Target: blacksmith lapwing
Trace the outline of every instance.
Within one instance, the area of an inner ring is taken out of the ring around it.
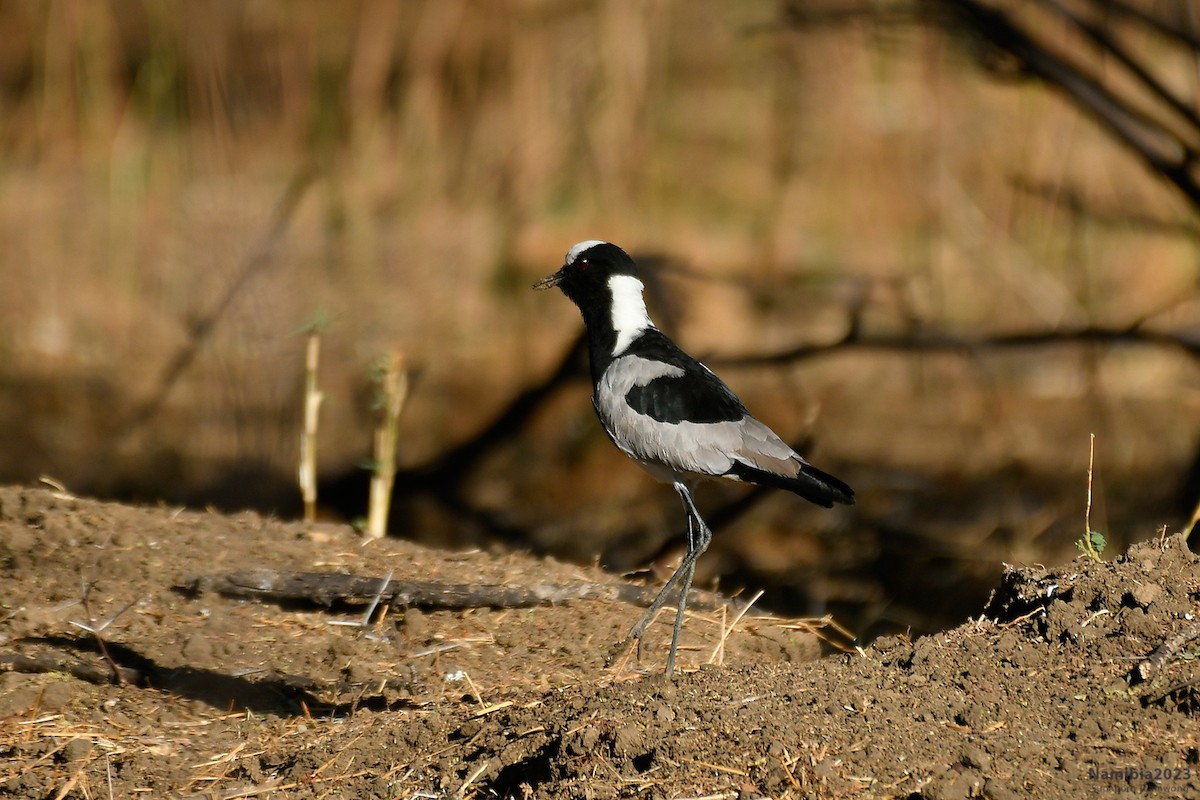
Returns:
[[[587,240],[571,246],[561,269],[533,285],[537,290],[556,286],[580,308],[587,331],[594,408],[606,433],[617,447],[658,479],[672,484],[683,502],[687,519],[687,551],[680,565],[626,639],[626,644],[640,638],[675,586],[681,584],[666,674],[672,676],[687,597],[697,559],[709,545],[712,533],[699,514],[693,498],[693,485],[699,478],[720,477],[789,490],[818,505],[854,504],[854,492],[846,483],[810,465],[768,427],[750,415],[740,400],[711,370],[687,354],[655,327],[647,312],[636,264],[623,249],[605,241]]]

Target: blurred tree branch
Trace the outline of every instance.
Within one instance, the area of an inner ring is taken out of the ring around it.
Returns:
[[[1010,179],[1010,185],[1016,190],[1028,196],[1056,205],[1078,220],[1092,221],[1107,228],[1124,228],[1140,232],[1193,239],[1200,239],[1200,227],[1189,219],[1167,219],[1136,208],[1104,208],[1090,201],[1084,188],[1076,184],[1032,179],[1024,175],[1014,174]]]
[[[844,336],[831,342],[799,345],[774,352],[709,359],[711,364],[723,366],[760,366],[784,364],[849,350],[897,351],[906,353],[929,352],[959,352],[968,353],[990,350],[1054,346],[1074,344],[1140,345],[1179,348],[1193,357],[1200,358],[1200,331],[1190,334],[1179,331],[1161,331],[1143,327],[1140,322],[1125,327],[1085,326],[1076,328],[1035,330],[983,335],[972,337],[931,330],[918,330],[910,333],[863,334],[859,325],[853,321]]]
[[[161,368],[153,393],[138,404],[117,423],[107,448],[94,459],[80,478],[80,483],[87,485],[94,483],[96,477],[109,469],[120,448],[159,414],[174,388],[193,365],[234,303],[242,294],[252,279],[272,266],[284,237],[307,190],[318,177],[315,165],[308,162],[299,168],[285,187],[273,210],[267,227],[253,248],[246,254],[232,280],[211,307],[189,321],[186,341]]]
[[[1200,211],[1200,116],[1197,99],[1174,87],[1155,70],[1172,57],[1193,65],[1200,63],[1200,9],[1190,0],[1151,3],[1144,0],[920,0],[889,3],[813,3],[809,0],[788,0],[780,13],[783,26],[792,29],[809,29],[869,21],[880,27],[919,24],[942,30],[952,42],[966,44],[982,66],[1000,80],[1038,79],[1092,118],[1148,168],[1175,186],[1193,207]]]
[[[1122,44],[1121,25],[1137,25],[1156,32],[1169,29],[1179,33],[1168,41],[1187,50],[1195,58],[1200,51],[1182,24],[1147,11],[1111,16],[1112,0],[1075,0],[1082,11],[1077,13],[1059,0],[1033,0],[1021,6],[1023,21],[1005,8],[1010,4],[980,0],[922,0],[936,12],[930,17],[951,35],[969,33],[1010,60],[984,58],[983,63],[997,73],[1018,77],[1029,75],[1041,80],[1090,116],[1153,171],[1175,185],[1193,206],[1200,210],[1200,183],[1196,182],[1197,152],[1200,147],[1200,122],[1187,99],[1174,93],[1154,76],[1145,54],[1135,53]],[[1064,18],[1086,44],[1064,53],[1065,45],[1052,45],[1044,32],[1050,25],[1034,25],[1034,15]],[[1119,64],[1131,80],[1131,88],[1115,89],[1116,81],[1107,77]]]
[[[261,238],[243,260],[236,274],[212,307],[188,322],[188,337],[185,343],[163,367],[157,380],[154,393],[137,406],[118,427],[111,446],[111,451],[115,451],[123,442],[135,434],[158,414],[173,389],[195,361],[228,311],[254,277],[271,266],[284,236],[304,195],[317,176],[313,164],[306,164],[299,169],[286,186],[272,213],[269,223]]]

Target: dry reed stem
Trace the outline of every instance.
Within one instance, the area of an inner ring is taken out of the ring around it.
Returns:
[[[319,410],[324,398],[324,393],[319,390],[317,380],[320,346],[320,332],[318,324],[314,324],[310,329],[307,336],[305,364],[304,420],[301,435],[301,459],[298,478],[304,505],[304,517],[306,521],[314,521],[316,517],[317,489],[317,468],[316,463]]]
[[[407,397],[408,380],[404,354],[396,349],[391,355],[381,377],[381,398],[383,406],[383,416],[375,432],[374,469],[371,481],[367,527],[368,538],[377,539],[385,536],[396,466],[396,446],[398,434],[398,420]]]
[[[1093,530],[1091,522],[1091,513],[1093,498],[1093,484],[1095,445],[1095,433],[1089,433],[1089,459],[1087,471],[1087,487],[1085,513],[1085,528],[1082,540],[1076,542],[1083,552],[1093,560],[1100,561],[1101,553],[1105,546],[1105,542],[1101,534]]]
[[[1093,479],[1095,444],[1095,433],[1089,433],[1089,460],[1087,474],[1087,491],[1085,511],[1085,541],[1089,552],[1093,557],[1098,558],[1091,541],[1091,513],[1093,494]]]

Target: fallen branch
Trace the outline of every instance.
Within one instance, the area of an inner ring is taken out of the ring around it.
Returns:
[[[101,685],[116,684],[141,685],[144,676],[139,670],[118,666],[113,663],[100,667],[59,654],[44,653],[37,656],[0,654],[0,672],[35,673],[62,673],[90,683]]]
[[[305,572],[287,572],[261,568],[246,571],[191,578],[177,588],[190,592],[215,592],[225,596],[277,602],[300,601],[326,606],[336,603],[355,603],[384,602],[390,605],[430,609],[519,608],[559,604],[574,600],[593,599],[619,601],[647,608],[657,593],[654,588],[625,583],[597,584],[536,584],[528,586],[477,584],[453,584],[391,579],[382,593],[383,579],[350,574]],[[726,599],[707,593],[698,593],[688,604],[701,609],[714,610],[727,603]]]

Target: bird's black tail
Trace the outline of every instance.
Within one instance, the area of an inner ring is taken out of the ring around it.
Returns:
[[[759,469],[736,460],[728,473],[740,480],[790,491],[813,503],[827,508],[832,507],[834,503],[853,505],[855,501],[855,494],[851,487],[839,479],[807,463],[803,464],[799,473],[794,478]]]

